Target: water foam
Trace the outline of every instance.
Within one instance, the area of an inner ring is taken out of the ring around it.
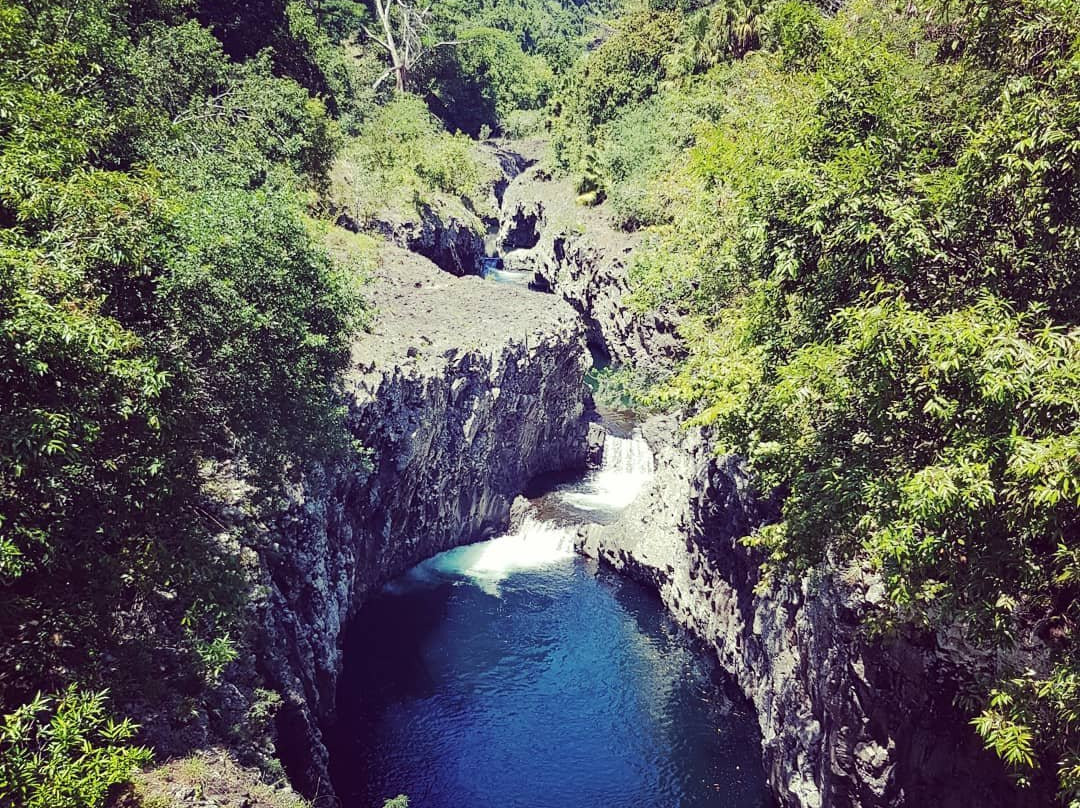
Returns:
[[[625,438],[609,435],[605,438],[601,468],[589,475],[577,489],[564,492],[562,497],[568,504],[585,511],[615,512],[629,506],[653,475],[654,471],[653,455],[640,430],[635,429],[630,438]]]
[[[515,572],[542,568],[566,562],[574,557],[573,534],[571,530],[527,516],[516,532],[489,540],[456,548],[442,553],[424,562],[415,569],[419,577],[426,578],[433,574],[468,578],[486,592],[498,596],[500,582]]]
[[[527,287],[534,278],[534,273],[530,271],[498,269],[487,270],[484,276],[497,282]]]
[[[513,533],[488,540],[451,549],[426,560],[386,587],[389,592],[402,594],[417,586],[431,586],[447,579],[466,578],[489,594],[499,596],[499,584],[515,572],[540,569],[564,563],[574,558],[574,529],[562,526],[527,515],[518,529]],[[601,468],[570,488],[557,492],[558,497],[579,511],[614,514],[629,505],[654,474],[653,454],[639,431],[635,430],[629,439],[608,435],[605,440]]]

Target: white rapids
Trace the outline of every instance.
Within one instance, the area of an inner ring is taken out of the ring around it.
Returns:
[[[630,438],[622,438],[610,435],[605,438],[601,468],[587,475],[580,485],[564,492],[562,497],[571,505],[583,511],[606,512],[617,512],[628,506],[636,497],[654,474],[653,453],[639,431],[635,429]]]
[[[513,533],[445,551],[419,564],[401,579],[388,585],[389,590],[398,590],[419,584],[429,584],[448,577],[467,578],[489,594],[498,596],[500,583],[512,573],[570,563],[574,557],[574,539],[576,528],[542,520],[530,514]],[[628,439],[609,435],[605,439],[601,467],[585,476],[581,481],[558,490],[555,495],[578,512],[610,516],[626,508],[654,475],[653,453],[638,429]]]

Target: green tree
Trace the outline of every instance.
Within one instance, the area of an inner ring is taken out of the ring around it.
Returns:
[[[890,597],[870,618],[873,628],[958,626],[999,661],[991,670],[969,670],[976,729],[1023,780],[1056,773],[1065,802],[1078,800],[1077,718],[1077,531],[1080,524],[1079,297],[1080,117],[1075,3],[1043,0],[901,10],[870,0],[860,0],[828,18],[802,3],[774,4],[764,16],[763,47],[729,64],[681,69],[677,85],[655,84],[659,96],[611,118],[596,113],[576,142],[600,144],[593,158],[615,209],[659,210],[631,272],[635,306],[679,310],[690,356],[677,377],[654,393],[655,402],[689,407],[725,449],[740,452],[782,504],[781,519],[748,539],[773,577],[855,561],[881,575]],[[711,90],[718,97],[692,114],[690,144],[648,135],[680,98]],[[644,182],[630,167],[666,153],[668,162]],[[1037,665],[1013,652],[1025,636],[1042,644]]]

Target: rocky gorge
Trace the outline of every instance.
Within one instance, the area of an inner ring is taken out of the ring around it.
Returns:
[[[884,596],[884,587],[867,569],[821,566],[793,580],[762,581],[759,555],[740,543],[755,527],[774,516],[774,506],[756,496],[743,464],[733,456],[717,456],[702,429],[683,430],[673,417],[656,417],[645,423],[644,433],[656,452],[657,476],[616,524],[588,527],[578,536],[578,550],[654,587],[676,619],[713,648],[725,669],[733,673],[757,710],[767,774],[779,804],[785,808],[896,806],[1037,806],[1048,798],[1017,789],[994,757],[983,748],[956,702],[961,654],[954,637],[907,634],[885,639],[873,637],[862,620]]]
[[[576,204],[572,184],[568,179],[557,177],[535,156],[527,161],[521,172],[511,179],[501,199],[501,222],[496,242],[510,269],[534,273],[533,287],[554,293],[571,305],[585,323],[589,344],[616,363],[648,369],[664,366],[680,353],[674,319],[663,314],[644,315],[630,310],[624,302],[630,291],[628,274],[631,255],[640,242],[640,236],[617,229],[602,211]],[[534,155],[540,150],[538,144],[528,144],[527,152]]]
[[[322,735],[332,723],[344,628],[368,595],[411,566],[451,547],[495,535],[509,527],[513,500],[538,474],[583,466],[604,438],[583,383],[590,346],[619,363],[661,366],[679,354],[673,321],[640,317],[623,306],[634,239],[608,225],[602,211],[575,207],[569,188],[532,155],[512,160],[496,196],[501,213],[494,242],[511,269],[533,273],[532,290],[488,282],[406,249],[409,239],[383,249],[370,294],[379,313],[374,330],[357,343],[347,385],[352,432],[372,453],[363,468],[310,468],[275,528],[278,540],[266,564],[268,590],[259,667],[286,697],[278,722],[279,750],[294,782],[303,792],[327,795],[328,758]],[[739,541],[774,515],[775,505],[758,497],[737,458],[716,456],[706,433],[682,428],[674,416],[647,421],[644,436],[655,452],[657,473],[651,485],[614,524],[581,529],[578,550],[655,588],[673,617],[710,646],[757,709],[767,778],[783,808],[1041,805],[1040,798],[1017,790],[975,736],[956,702],[959,691],[947,638],[912,634],[888,639],[872,638],[860,622],[863,613],[883,596],[883,589],[866,570],[820,568],[791,581],[762,581],[757,557]],[[454,227],[429,228],[441,254],[475,254],[475,227],[459,252],[442,243]]]
[[[533,476],[583,463],[587,425],[583,378],[588,362],[583,330],[569,306],[522,290],[502,288],[476,277],[454,278],[417,254],[387,246],[368,292],[378,311],[374,330],[356,346],[353,370],[346,381],[355,438],[372,450],[367,468],[311,469],[276,526],[278,540],[269,564],[260,667],[286,695],[286,706],[279,718],[280,751],[295,784],[306,793],[325,793],[328,788],[322,730],[332,720],[343,627],[369,593],[415,564],[443,550],[498,533],[508,525],[512,500]]]

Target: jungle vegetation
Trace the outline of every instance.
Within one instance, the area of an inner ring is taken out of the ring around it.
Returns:
[[[181,694],[158,710],[203,711],[224,671],[242,653],[260,543],[259,518],[307,461],[363,463],[344,429],[337,386],[354,334],[364,326],[364,251],[327,248],[336,164],[346,160],[362,200],[382,200],[386,188],[467,197],[484,178],[469,137],[544,134],[587,205],[604,202],[622,227],[647,232],[632,269],[632,306],[678,313],[690,358],[649,396],[654,405],[680,408],[714,432],[719,451],[738,451],[782,505],[781,519],[751,536],[770,580],[824,564],[880,575],[889,596],[866,620],[878,634],[960,625],[973,646],[1002,652],[969,670],[964,699],[976,729],[1022,780],[1055,779],[1064,804],[1080,805],[1080,612],[1080,8],[1074,0],[852,0],[839,6],[788,0],[577,2],[448,0],[391,27],[418,37],[423,55],[389,80],[377,5],[344,0],[0,0],[0,707],[0,805],[95,806],[150,758],[132,722],[110,717],[109,700],[154,718],[138,694]],[[212,502],[240,489],[249,518],[222,524]]]
[[[782,501],[782,517],[748,539],[762,555],[767,582],[826,563],[880,575],[888,596],[867,618],[868,630],[883,634],[958,625],[973,648],[1001,651],[969,666],[964,701],[975,728],[1023,782],[1055,777],[1063,803],[1080,806],[1080,287],[1080,6],[1073,0],[851,0],[834,10],[796,1],[728,0],[697,9],[659,4],[619,18],[615,33],[579,64],[558,103],[553,136],[563,167],[577,178],[582,203],[605,202],[622,226],[648,234],[633,269],[633,306],[685,315],[682,331],[690,354],[682,369],[650,393],[653,405],[683,408],[714,432],[719,449],[745,456],[763,490]]]
[[[593,13],[589,6],[471,2],[439,4],[424,34],[461,41],[418,62],[398,90],[377,80],[387,64],[368,35],[376,7],[349,0],[0,0],[0,714],[0,806],[96,807],[150,757],[135,726],[113,712],[176,728],[207,712],[224,672],[242,652],[258,602],[258,552],[267,540],[260,521],[309,462],[363,463],[344,426],[338,387],[351,342],[367,317],[361,282],[369,256],[360,242],[341,250],[328,243],[334,159],[349,149],[365,157],[357,183],[377,189],[405,177],[418,194],[459,193],[480,180],[470,141],[452,131],[499,131],[544,105],[553,75],[571,64]],[[230,519],[221,506],[239,502],[242,513]]]

